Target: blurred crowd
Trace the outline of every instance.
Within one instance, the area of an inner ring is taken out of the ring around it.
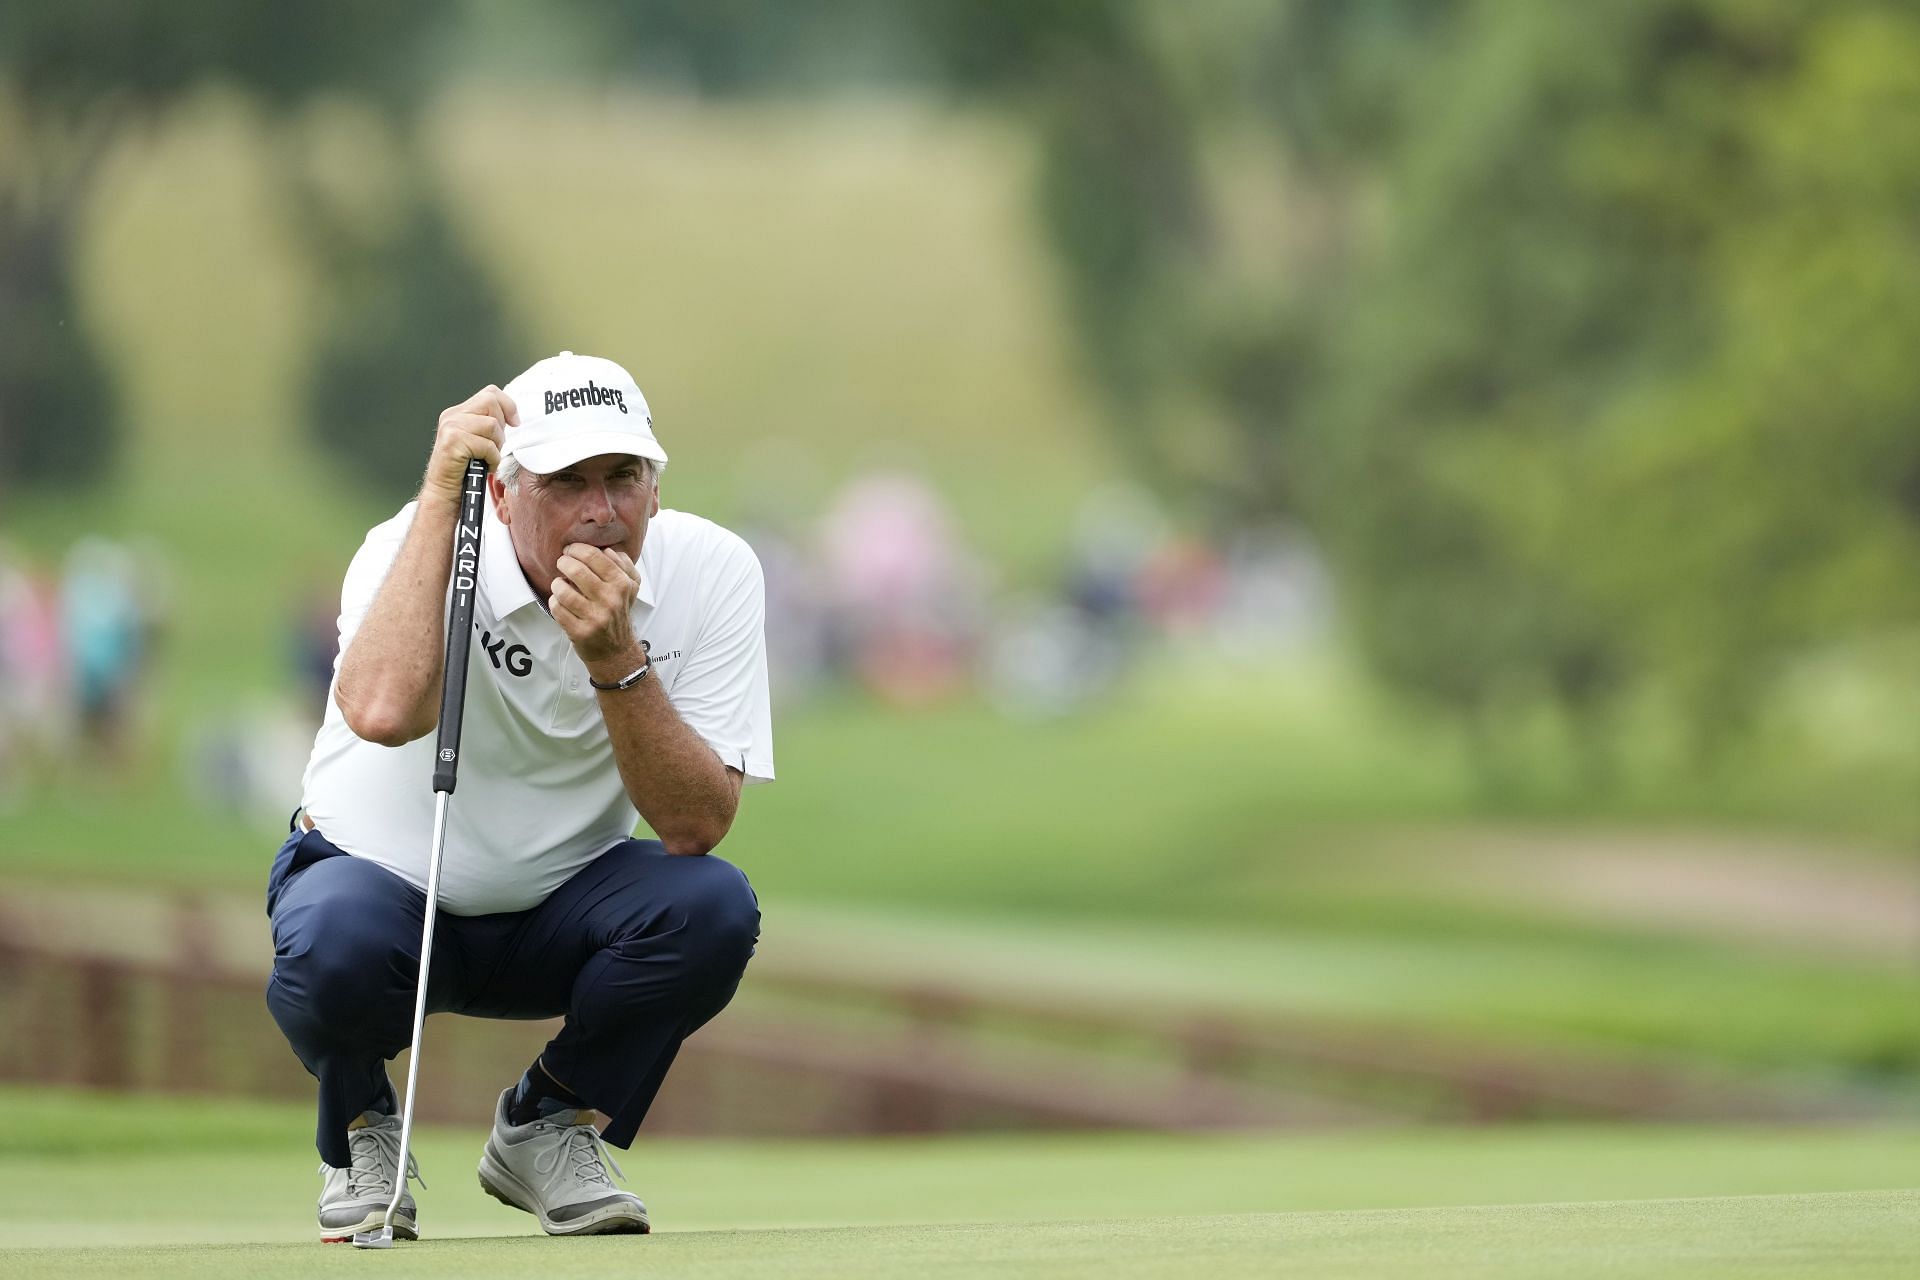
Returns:
[[[56,570],[46,569],[12,548],[0,546],[0,803],[11,798],[30,780],[74,760],[94,769],[117,770],[129,761],[134,748],[139,689],[154,655],[165,610],[164,568],[153,555],[105,538],[88,537],[72,545]]]
[[[1008,591],[965,541],[938,491],[910,471],[886,471],[859,476],[841,489],[812,527],[789,528],[776,521],[752,521],[743,530],[763,561],[768,587],[768,629],[776,696],[791,702],[824,686],[857,687],[896,705],[916,706],[977,689],[1008,715],[1062,714],[1099,697],[1151,653],[1180,640],[1267,653],[1307,641],[1325,630],[1332,604],[1321,560],[1302,539],[1277,530],[1245,530],[1210,538],[1179,530],[1148,495],[1130,488],[1097,491],[1082,501],[1057,568],[1037,586]]]
[[[1326,630],[1332,603],[1321,561],[1306,542],[1282,531],[1242,530],[1220,538],[1184,531],[1144,492],[1126,489],[1099,490],[1082,501],[1055,566],[1031,584],[1012,589],[967,542],[945,499],[912,471],[894,470],[861,474],[842,486],[817,516],[802,521],[752,516],[739,524],[766,570],[770,660],[776,700],[786,706],[850,688],[906,709],[978,694],[1010,717],[1057,717],[1097,702],[1136,669],[1185,645],[1269,655],[1313,640]],[[17,554],[0,554],[0,779],[15,781],[66,760],[125,764],[133,747],[137,696],[153,657],[163,603],[161,565],[127,547],[92,537],[71,547],[57,573],[41,571]],[[294,590],[282,631],[289,695],[207,708],[189,729],[182,760],[195,792],[214,808],[262,820],[285,815],[325,704],[337,652],[337,581],[316,572]]]

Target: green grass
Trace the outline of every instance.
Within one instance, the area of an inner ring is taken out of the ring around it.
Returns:
[[[1909,1076],[1920,1066],[1920,974],[1907,965],[1554,916],[1435,894],[1420,829],[1469,816],[1471,788],[1460,754],[1360,698],[1335,667],[1141,684],[1113,704],[1081,718],[1013,728],[988,709],[966,703],[915,716],[852,701],[823,704],[783,720],[779,746],[782,782],[750,792],[724,853],[748,869],[767,909],[767,963],[791,953],[858,972],[886,953],[889,971],[1094,998],[1122,990],[1211,1005],[1411,1023],[1518,1041],[1649,1047],[1753,1066],[1851,1073],[1867,1081]],[[118,787],[78,778],[8,816],[5,867],[15,881],[206,887],[257,895],[280,832],[204,814],[163,770]]]
[[[309,1111],[289,1106],[0,1090],[0,1270],[10,1276],[121,1274],[307,1274],[360,1265],[400,1266],[409,1274],[594,1274],[637,1265],[668,1275],[1151,1275],[1271,1275],[1278,1258],[1315,1275],[1675,1275],[1889,1275],[1916,1197],[1886,1190],[1910,1184],[1920,1138],[1913,1131],[1572,1128],[1383,1131],[1335,1135],[1083,1136],[760,1142],[643,1141],[623,1162],[661,1229],[652,1239],[557,1243],[536,1238],[531,1221],[484,1198],[469,1174],[483,1130],[428,1129],[419,1148],[429,1186],[419,1192],[427,1240],[374,1263],[308,1241],[313,1190]]]
[[[369,1261],[345,1245],[184,1245],[152,1248],[27,1250],[7,1258],[9,1274],[23,1278],[91,1276],[307,1276],[362,1273],[366,1268],[413,1276],[601,1276],[637,1268],[654,1275],[709,1278],[982,1277],[1045,1280],[1206,1276],[1237,1280],[1292,1274],[1389,1280],[1626,1277],[1636,1280],[1744,1280],[1756,1276],[1824,1280],[1892,1280],[1910,1275],[1912,1217],[1920,1198],[1910,1191],[1849,1194],[1366,1212],[1173,1217],[1010,1224],[701,1232],[577,1241],[444,1239],[407,1245]]]
[[[890,972],[1094,998],[1124,990],[1210,1005],[1411,1023],[1518,1041],[1649,1047],[1753,1066],[1848,1072],[1869,1080],[1911,1075],[1920,1064],[1920,972],[1897,964],[1530,914],[1524,903],[1497,908],[1433,896],[1421,868],[1417,815],[1461,814],[1460,761],[1344,711],[1328,684],[1266,676],[1255,699],[1235,697],[1231,685],[1146,688],[1089,717],[1012,731],[989,710],[965,705],[914,718],[855,703],[794,715],[781,729],[781,783],[750,792],[724,853],[748,869],[765,904],[767,963],[791,953],[858,973],[886,953]],[[280,833],[205,814],[158,772],[122,791],[79,780],[8,817],[6,869],[18,881],[212,887],[255,896]],[[1404,810],[1396,845],[1381,852],[1391,804]],[[1319,728],[1337,722],[1346,730],[1316,753]]]
[[[1910,1013],[1920,999],[1920,975],[1906,968],[1856,964],[1760,949],[1566,929],[1535,935],[1494,929],[1320,926],[1300,921],[1262,927],[1081,918],[981,918],[927,911],[856,911],[798,906],[768,915],[761,952],[773,966],[791,957],[818,968],[885,973],[898,980],[946,983],[1101,1007],[1134,1003],[1171,1009],[1216,1009],[1257,1016],[1297,1014],[1419,1027],[1518,1046],[1547,1044],[1601,1051],[1640,1048],[1723,1065],[1853,1076],[1861,1083],[1893,1084],[1920,1072],[1920,1031]]]

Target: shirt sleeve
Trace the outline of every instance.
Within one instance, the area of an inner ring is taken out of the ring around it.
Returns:
[[[774,778],[768,670],[765,636],[765,589],[762,568],[746,541],[730,535],[710,574],[711,592],[695,644],[668,695],[678,714],[710,746],[725,764],[742,772],[747,783],[768,782]]]
[[[336,685],[344,656],[394,563],[412,522],[417,503],[410,503],[395,516],[370,530],[351,562],[343,582],[338,623],[339,641],[333,677]]]

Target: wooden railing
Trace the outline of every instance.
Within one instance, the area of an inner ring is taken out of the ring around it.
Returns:
[[[1116,998],[1105,1003],[1047,994],[1043,989],[999,990],[766,963],[760,959],[733,1006],[687,1042],[647,1125],[655,1133],[778,1134],[1068,1127],[1186,1129],[1562,1118],[1797,1119],[1880,1112],[1886,1100],[1758,1084],[1722,1073],[1621,1055],[1496,1047],[1441,1033],[1315,1019],[1236,1016]],[[171,901],[140,947],[114,937],[54,937],[17,913],[0,910],[0,1078],[87,1086],[311,1098],[311,1084],[264,1008],[265,957],[247,966],[218,944],[217,912],[190,896]],[[558,1023],[492,1022],[438,1015],[429,1020],[420,1105],[425,1120],[469,1120],[489,1113],[495,1094],[517,1076]]]

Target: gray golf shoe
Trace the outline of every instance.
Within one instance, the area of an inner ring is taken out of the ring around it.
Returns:
[[[550,1235],[629,1233],[648,1233],[647,1209],[638,1198],[614,1185],[607,1168],[624,1177],[592,1124],[581,1122],[584,1112],[565,1111],[518,1126],[507,1122],[507,1107],[514,1090],[510,1088],[499,1097],[494,1126],[478,1165],[480,1186],[497,1201],[534,1214]]]
[[[320,1164],[323,1186],[317,1209],[322,1242],[340,1242],[348,1239],[357,1232],[377,1230],[384,1224],[385,1211],[392,1200],[397,1175],[402,1123],[399,1117],[368,1114],[366,1125],[348,1132],[351,1167],[342,1169]],[[392,1225],[396,1239],[417,1239],[417,1211],[412,1195],[403,1193]],[[409,1154],[409,1174],[418,1179],[418,1165]]]

